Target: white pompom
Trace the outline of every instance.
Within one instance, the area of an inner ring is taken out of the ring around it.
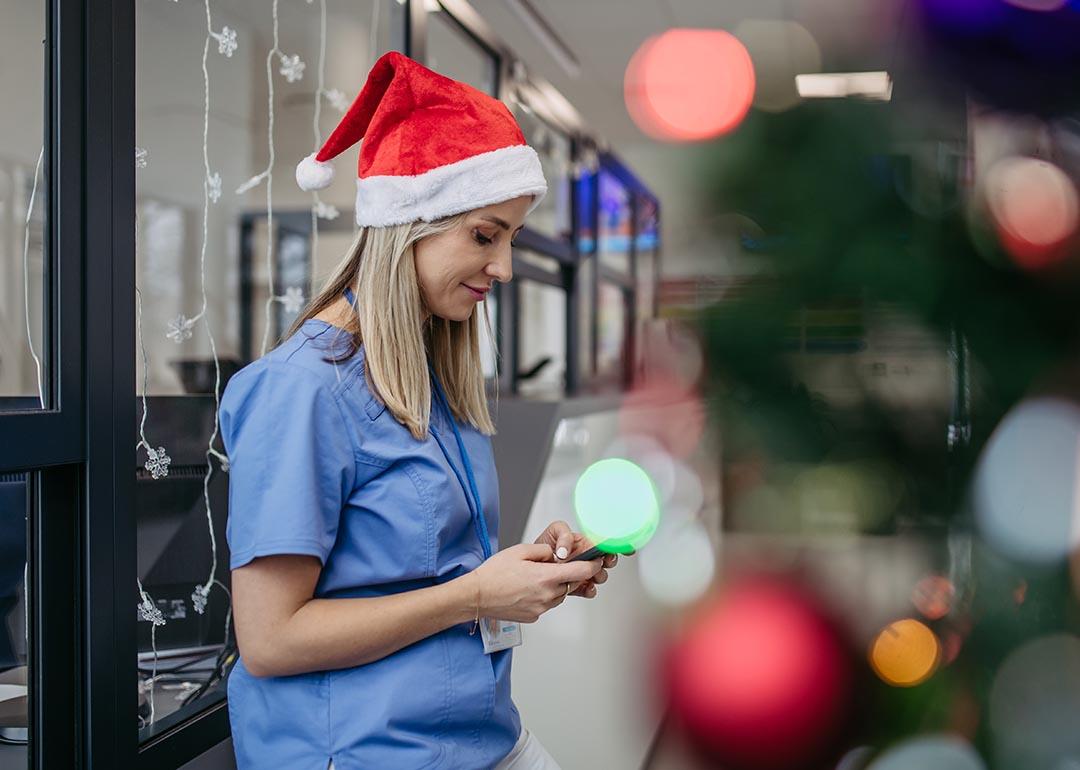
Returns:
[[[295,175],[298,186],[305,191],[311,191],[324,189],[332,183],[334,176],[334,169],[331,164],[317,160],[315,152],[302,160],[297,166]]]

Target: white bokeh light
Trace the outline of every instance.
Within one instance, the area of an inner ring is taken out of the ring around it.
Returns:
[[[922,736],[901,742],[884,752],[868,766],[867,770],[985,770],[985,765],[976,751],[964,740],[958,736],[941,734]]]
[[[637,556],[640,580],[649,596],[659,603],[672,606],[679,606],[695,601],[705,593],[712,581],[716,565],[713,547],[705,527],[698,521],[690,521],[674,525],[662,526],[649,544]]]
[[[1076,726],[1076,716],[1080,711],[1080,639],[1068,633],[1058,633],[1029,641],[1010,654],[996,674],[989,699],[989,716],[995,756],[1002,767],[1056,770],[1067,767],[1066,760],[1080,757],[1080,732]]]
[[[979,461],[974,481],[974,500],[979,531],[993,548],[1008,557],[1027,562],[1048,563],[1063,559],[1076,546],[1077,452],[1080,436],[1080,408],[1070,402],[1053,398],[1040,398],[1021,403],[1002,420],[988,442]]]

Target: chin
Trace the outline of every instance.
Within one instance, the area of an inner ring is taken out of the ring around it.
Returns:
[[[467,308],[450,308],[442,309],[432,312],[434,316],[450,321],[465,322],[472,316],[475,309],[475,305],[471,305]]]

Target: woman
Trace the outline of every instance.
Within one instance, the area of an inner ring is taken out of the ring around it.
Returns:
[[[546,189],[538,159],[505,106],[472,88],[438,75],[396,52],[379,59],[359,96],[322,149],[299,165],[296,179],[306,190],[327,186],[333,176],[328,161],[363,138],[357,186],[357,237],[348,255],[278,347],[232,377],[221,401],[221,426],[230,461],[229,538],[237,637],[241,656],[229,679],[229,708],[238,767],[295,769],[558,767],[521,724],[510,695],[510,660],[517,622],[532,622],[570,595],[592,597],[617,557],[568,562],[589,545],[563,522],[554,522],[536,542],[498,550],[498,486],[489,436],[495,431],[487,409],[479,355],[477,307],[495,281],[511,279],[511,240]]]

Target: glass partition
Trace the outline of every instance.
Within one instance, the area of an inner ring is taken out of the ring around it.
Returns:
[[[548,126],[523,103],[513,103],[513,111],[528,144],[537,150],[548,186],[547,194],[536,209],[528,216],[528,227],[558,240],[570,240],[572,236],[571,227],[571,142],[567,135]]]
[[[51,407],[48,389],[49,340],[45,332],[45,308],[48,280],[44,237],[48,199],[44,125],[45,81],[43,42],[46,37],[46,4],[37,0],[11,0],[0,9],[0,95],[6,108],[0,111],[0,412]]]
[[[483,92],[494,95],[497,87],[497,60],[469,35],[435,2],[428,2],[427,53],[427,66],[444,75],[466,83]]]
[[[630,192],[615,176],[602,168],[599,172],[598,184],[599,226],[598,251],[601,263],[622,273],[629,273],[629,254],[633,232],[633,224],[631,212]]]
[[[530,280],[520,280],[519,299],[520,306],[518,316],[520,338],[519,367],[519,393],[535,395],[561,395],[564,387],[566,363],[566,294],[561,288],[540,283]]]
[[[304,3],[237,2],[205,5],[140,1],[137,6],[136,183],[137,207],[136,272],[138,424],[132,442],[137,445],[136,494],[139,585],[131,587],[138,609],[141,738],[153,736],[223,696],[223,682],[235,657],[230,615],[228,555],[225,537],[228,467],[216,419],[220,396],[232,372],[271,349],[347,250],[353,235],[355,149],[339,158],[336,182],[318,193],[302,192],[294,181],[294,165],[324,142],[360,89],[376,57],[401,45],[405,8],[394,0],[316,0]]]
[[[27,752],[29,717],[28,597],[26,584],[28,551],[29,473],[7,473],[0,475],[0,621],[0,740],[0,769],[28,768]]]

